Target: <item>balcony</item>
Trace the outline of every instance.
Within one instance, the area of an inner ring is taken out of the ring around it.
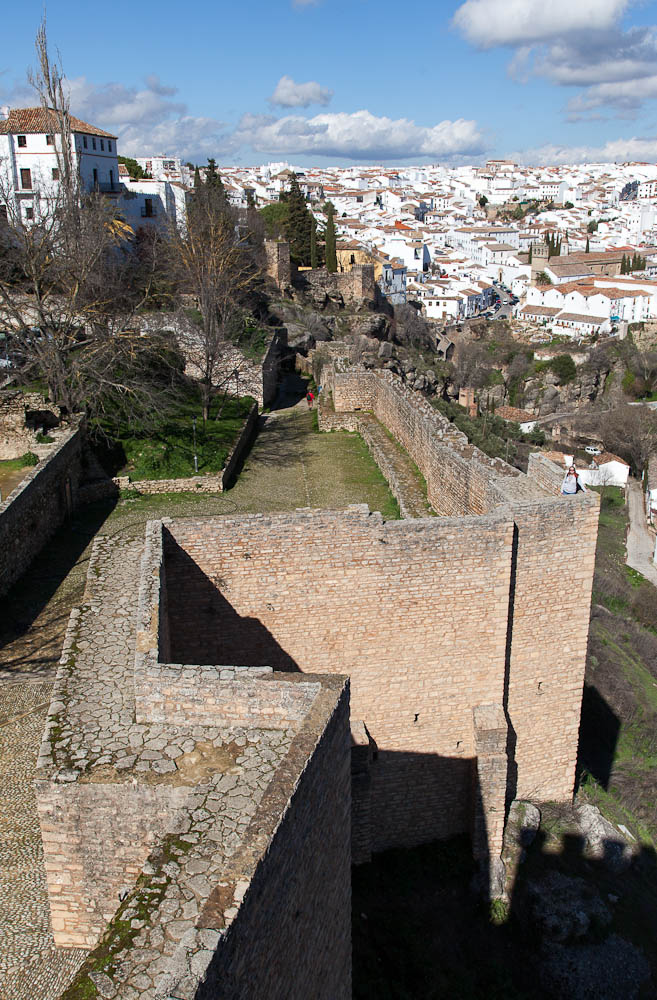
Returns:
[[[101,193],[108,194],[119,194],[121,190],[121,185],[116,182],[96,182],[94,185],[94,190]]]

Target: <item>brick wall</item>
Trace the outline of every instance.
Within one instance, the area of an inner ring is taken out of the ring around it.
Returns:
[[[500,516],[462,520],[434,519],[386,523],[358,507],[346,513],[320,512],[196,521],[178,520],[170,523],[165,562],[172,659],[179,662],[269,665],[275,669],[351,675],[353,719],[364,721],[378,749],[372,772],[371,811],[376,849],[427,840],[467,829],[473,752],[472,706],[482,701],[499,702],[503,696],[512,524]]]
[[[75,504],[78,486],[81,478],[81,432],[75,428],[51,454],[32,469],[26,470],[26,477],[0,506],[0,595],[5,593],[15,581],[28,567],[32,560],[56,531]]]
[[[553,497],[544,502],[516,506],[512,511],[515,523],[514,580],[511,606],[508,696],[507,709],[516,740],[517,787],[513,790],[520,798],[566,800],[573,790],[589,622],[590,602],[598,524],[599,497],[591,492],[573,497]]]
[[[119,894],[131,887],[154,846],[163,835],[176,830],[175,818],[192,790],[188,787],[151,787],[123,782],[119,776],[115,783],[78,781],[69,785],[43,779],[35,782],[38,812],[43,843],[53,934],[57,947],[93,948],[119,904]]]
[[[547,493],[559,495],[564,476],[564,470],[563,466],[558,466],[552,461],[540,453],[533,453],[529,455],[528,471],[527,476],[537,482]]]
[[[237,905],[239,910],[222,936],[203,983],[196,994],[197,1000],[308,1000],[351,1000],[351,884],[349,725],[348,687],[344,689],[319,739],[314,720],[320,707],[310,714],[308,723],[295,739],[283,767],[287,775],[302,771],[287,804],[280,799],[285,786],[269,788],[245,837],[244,847],[230,860],[221,880],[227,909]],[[225,927],[224,919],[217,920],[213,906],[199,917],[199,927]],[[254,847],[250,840],[262,841],[262,832],[274,826],[269,844]],[[250,871],[253,856],[259,859],[254,872]]]

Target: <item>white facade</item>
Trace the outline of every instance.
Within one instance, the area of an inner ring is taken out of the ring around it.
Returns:
[[[47,214],[49,205],[58,193],[60,168],[57,153],[61,151],[61,133],[57,135],[54,115],[40,108],[11,110],[7,119],[0,120],[0,182],[2,186],[1,201],[5,197],[12,200],[11,210],[25,222],[35,221]],[[116,138],[93,127],[71,116],[71,148],[74,166],[78,169],[85,191],[98,190],[105,193],[118,194],[120,190]]]

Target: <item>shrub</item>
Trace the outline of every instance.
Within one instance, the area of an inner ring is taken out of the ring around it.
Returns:
[[[576,375],[576,366],[572,357],[568,354],[562,354],[557,356],[550,361],[550,367],[557,377],[559,384],[563,385],[573,381]]]

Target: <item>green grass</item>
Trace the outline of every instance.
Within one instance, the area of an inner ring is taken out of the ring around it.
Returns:
[[[28,452],[18,458],[5,460],[0,460],[0,475],[3,473],[13,473],[28,467],[32,467],[38,463],[38,457],[31,452]]]
[[[253,401],[250,397],[227,400],[220,420],[211,419],[204,425],[200,415],[200,407],[196,401],[190,400],[179,404],[146,434],[137,433],[121,435],[118,439],[125,460],[118,471],[118,475],[129,475],[132,480],[183,478],[194,475],[194,434],[193,417],[196,417],[196,450],[199,474],[218,473],[223,468],[227,455],[238,436]]]

